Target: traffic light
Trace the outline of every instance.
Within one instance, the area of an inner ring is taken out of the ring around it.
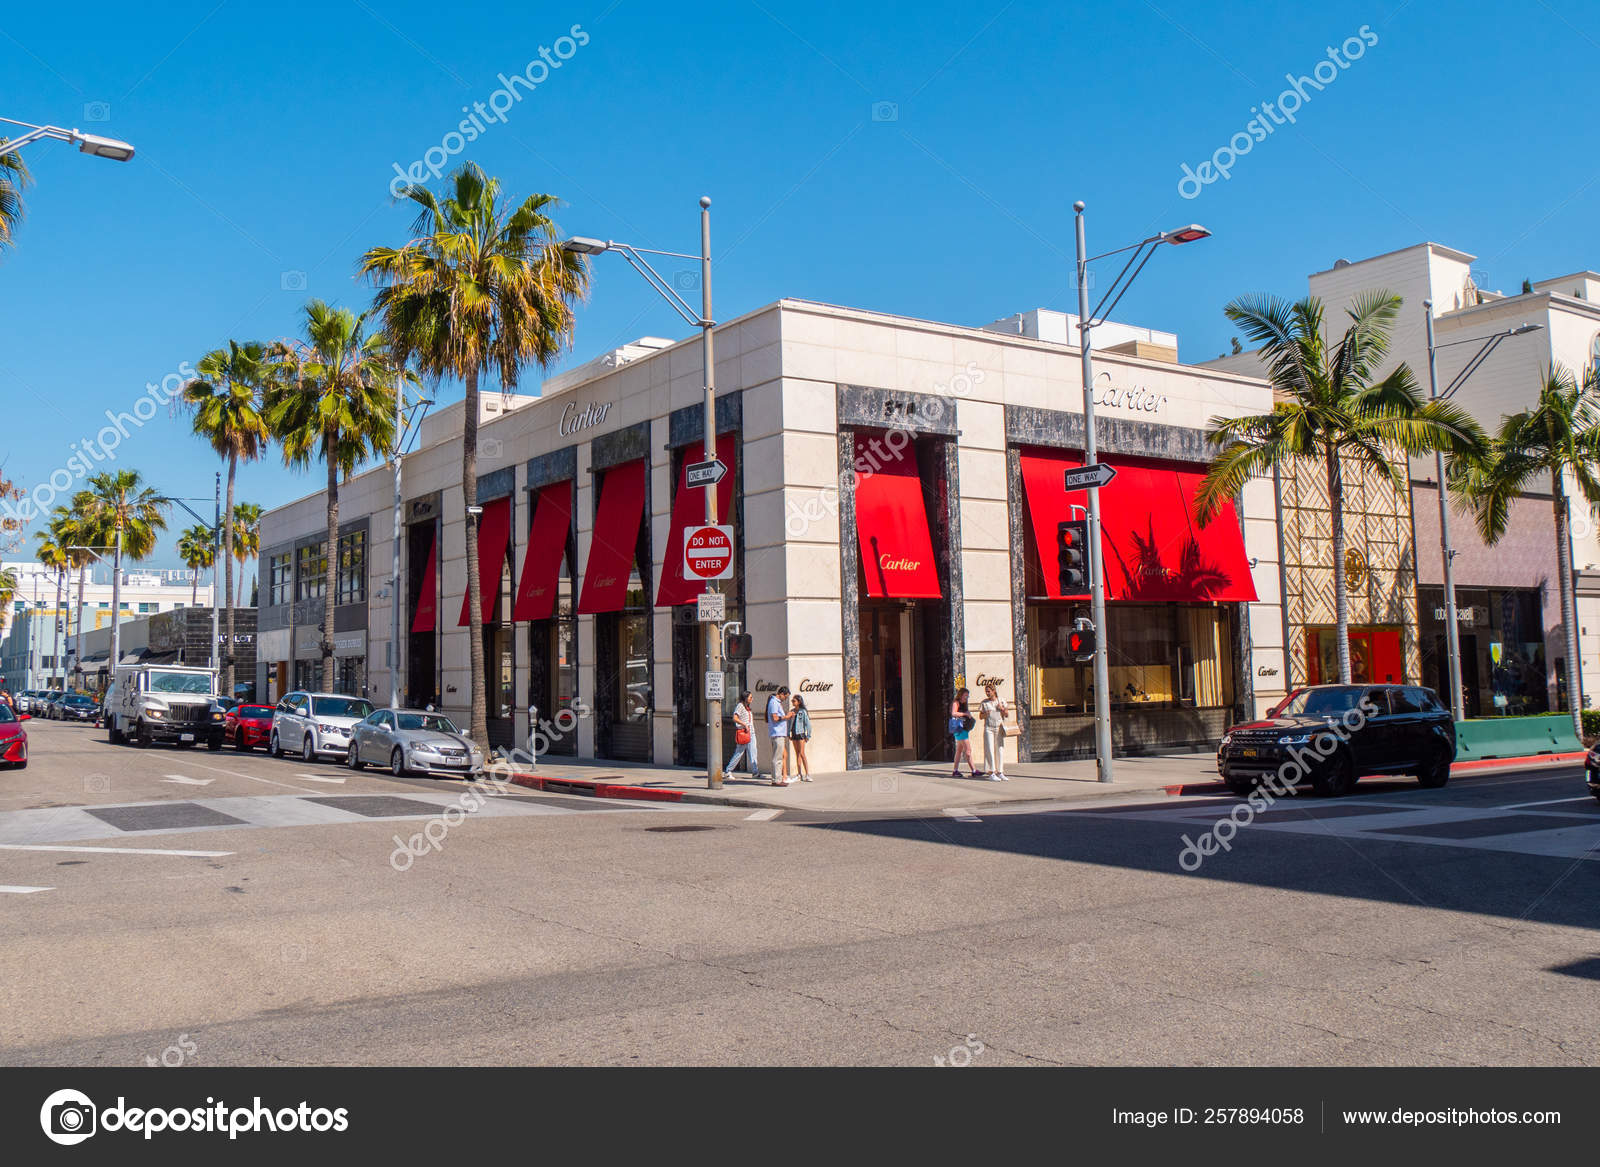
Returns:
[[[753,638],[750,634],[738,633],[727,635],[727,656],[730,661],[748,661],[753,653]]]
[[[1090,591],[1090,568],[1088,550],[1088,525],[1086,520],[1069,520],[1058,523],[1058,562],[1060,594],[1064,596],[1087,595]]]
[[[1077,661],[1083,662],[1093,659],[1096,646],[1096,633],[1093,625],[1088,619],[1080,618],[1068,634],[1068,650]]]

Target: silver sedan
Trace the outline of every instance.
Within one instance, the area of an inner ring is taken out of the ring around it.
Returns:
[[[353,726],[346,762],[351,769],[359,770],[368,764],[387,767],[396,776],[417,773],[458,776],[482,773],[485,755],[447,717],[432,711],[379,709]]]

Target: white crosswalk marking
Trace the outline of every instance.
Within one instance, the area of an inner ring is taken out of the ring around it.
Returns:
[[[54,890],[53,888],[46,887],[11,885],[0,885],[0,893],[26,894],[45,891]]]
[[[343,777],[331,777],[304,773],[300,773],[295,776],[305,779],[318,782],[334,784],[342,784],[347,780]]]
[[[163,781],[178,784],[201,786],[210,785],[216,779],[200,779],[177,774],[168,774],[163,777]]]
[[[777,808],[768,808],[756,811],[746,816],[746,821],[769,821],[776,817],[782,812]]]
[[[962,822],[979,823],[983,821],[969,809],[963,808],[945,808],[942,813],[955,820]]]
[[[1577,802],[1588,802],[1592,796],[1585,795],[1583,796],[1554,799],[1508,805],[1494,808],[1498,810],[1510,810]]]
[[[154,855],[184,857],[225,857],[234,854],[228,851],[150,849],[98,846],[49,845],[33,844],[0,844],[0,850],[88,853],[113,853],[143,855]]]

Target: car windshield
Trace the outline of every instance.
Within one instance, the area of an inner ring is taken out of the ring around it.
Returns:
[[[17,718],[10,706],[6,705],[0,704],[0,724],[16,722]]]
[[[83,706],[94,704],[93,699],[85,695],[75,694],[67,698],[67,704]]]
[[[1355,708],[1362,692],[1359,688],[1341,688],[1327,689],[1308,689],[1294,696],[1282,709],[1281,716],[1307,716],[1314,717],[1337,716]]]
[[[314,715],[321,716],[349,717],[358,719],[366,717],[374,711],[372,704],[364,699],[344,697],[317,697],[312,699],[312,711]]]
[[[426,713],[402,713],[397,716],[398,727],[402,730],[427,731],[449,734],[455,734],[459,732],[450,720],[442,715]]]
[[[210,695],[214,684],[209,674],[153,671],[149,675],[149,691],[154,692]]]
[[[267,719],[273,716],[274,711],[271,707],[258,705],[239,705],[232,710],[237,717],[245,719]]]

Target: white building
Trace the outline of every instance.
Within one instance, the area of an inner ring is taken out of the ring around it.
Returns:
[[[754,659],[729,668],[726,689],[767,695],[783,684],[806,698],[815,726],[811,763],[818,771],[950,756],[946,723],[954,689],[994,683],[1020,714],[1008,751],[1035,759],[1092,755],[1091,668],[1066,653],[1066,633],[1084,601],[1060,595],[1056,528],[1085,497],[1066,493],[1061,471],[1082,459],[1082,369],[1063,314],[1037,311],[981,329],[785,299],[716,328],[718,455],[731,469],[719,489],[719,510],[734,527],[737,547],[727,613],[754,636]],[[682,530],[702,517],[703,495],[684,481],[704,438],[699,338],[682,342],[639,341],[548,381],[541,398],[484,398],[477,488],[491,738],[496,745],[527,744],[529,715],[587,708],[572,733],[553,733],[550,751],[663,764],[703,760],[705,627],[693,621],[698,584],[684,580]],[[1194,521],[1192,497],[1209,453],[1202,432],[1210,417],[1269,410],[1270,390],[1260,379],[1176,364],[1176,337],[1133,328],[1097,354],[1099,451],[1120,472],[1105,498],[1115,741],[1120,752],[1210,747],[1229,723],[1262,710],[1284,692],[1275,505],[1270,481],[1255,482],[1204,530]],[[404,468],[403,560],[397,588],[389,579],[394,522],[392,471],[379,466],[341,486],[341,570],[332,640],[340,689],[387,699],[392,659],[403,667],[403,696],[466,720],[469,686],[459,405],[431,414]],[[258,692],[268,700],[319,683],[326,500],[318,492],[263,516]],[[402,615],[400,643],[391,645],[392,604]]]

